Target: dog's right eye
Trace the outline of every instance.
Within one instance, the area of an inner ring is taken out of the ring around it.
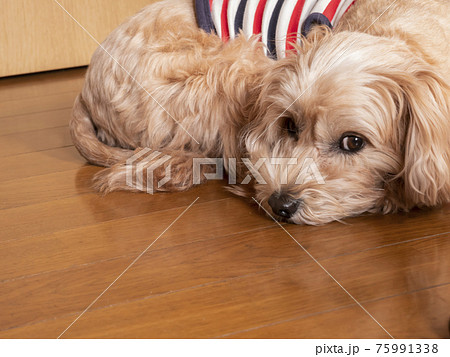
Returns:
[[[299,129],[295,122],[292,118],[288,117],[287,117],[285,118],[284,119],[283,128],[285,129],[289,136],[290,136],[296,140],[298,140],[299,130]]]

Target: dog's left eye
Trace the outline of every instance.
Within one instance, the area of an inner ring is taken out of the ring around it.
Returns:
[[[365,143],[364,139],[358,136],[354,135],[346,135],[341,138],[340,143],[340,149],[347,152],[354,153],[360,150],[364,147]]]
[[[284,125],[283,123],[284,128],[287,132],[289,136],[290,136],[296,140],[298,140],[299,129],[298,127],[292,118],[287,117],[287,118],[284,119]]]

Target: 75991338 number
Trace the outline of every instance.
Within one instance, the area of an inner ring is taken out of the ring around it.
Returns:
[[[406,353],[411,354],[425,354],[429,353],[434,354],[438,353],[438,344],[422,344],[418,343],[414,344],[391,344],[385,343],[387,344],[376,344],[377,348],[377,354],[399,353],[400,354]]]

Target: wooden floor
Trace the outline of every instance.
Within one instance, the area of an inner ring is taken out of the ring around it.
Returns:
[[[361,217],[319,227],[284,225],[285,229],[302,244],[324,269],[299,247],[284,230],[249,204],[224,191],[222,182],[212,182],[185,193],[171,194],[115,193],[102,197],[91,189],[91,177],[100,169],[86,164],[73,147],[68,132],[70,108],[83,83],[84,68],[0,80],[0,338],[56,338],[64,332],[62,338],[203,338],[217,337],[236,338],[389,338],[388,333],[397,338],[447,338],[450,313],[450,207],[398,215]],[[119,276],[157,237],[161,237],[124,274]],[[87,311],[68,329],[67,328],[88,307]],[[183,215],[169,228],[170,224],[184,211]],[[100,294],[114,281],[113,285],[99,298]],[[185,211],[198,196],[198,201]]]

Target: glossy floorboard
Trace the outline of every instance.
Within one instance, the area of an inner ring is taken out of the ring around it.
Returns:
[[[199,338],[389,338],[449,338],[450,307],[450,206],[435,209],[388,216],[366,216],[318,227],[286,225],[282,228],[259,212],[253,205],[233,196],[223,189],[224,182],[210,182],[185,193],[152,195],[118,192],[102,197],[91,189],[91,178],[100,169],[86,164],[73,147],[68,134],[68,121],[72,103],[83,82],[84,68],[0,80],[0,338],[55,338],[61,335],[65,338]],[[309,255],[292,239],[290,234],[307,250]],[[114,283],[103,295],[98,297],[113,281]],[[138,260],[122,275],[124,271],[139,256]]]

